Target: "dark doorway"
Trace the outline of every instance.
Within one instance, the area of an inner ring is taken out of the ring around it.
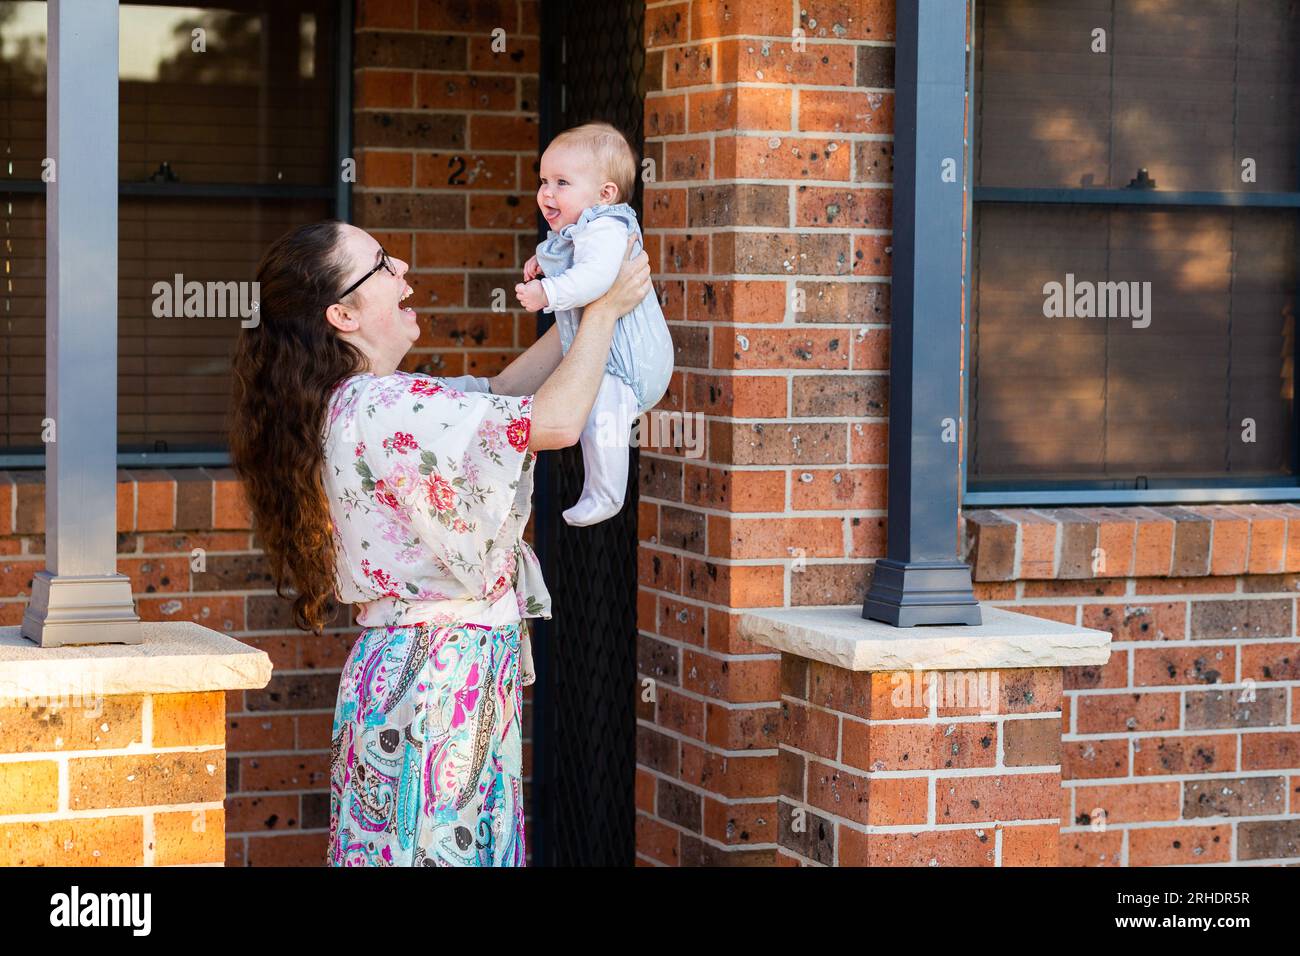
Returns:
[[[552,597],[554,618],[533,621],[535,666],[533,742],[533,825],[530,837],[534,865],[632,866],[635,846],[634,824],[638,453],[632,446],[626,506],[617,517],[588,528],[573,528],[564,522],[560,513],[578,499],[584,481],[580,447],[540,454],[535,513],[537,548]],[[620,128],[640,155],[644,96],[644,0],[546,0],[542,5],[541,146],[559,131],[597,118]],[[639,177],[632,205],[641,216],[642,185]],[[538,335],[549,329],[553,316],[540,314]],[[539,215],[540,239],[547,234]]]

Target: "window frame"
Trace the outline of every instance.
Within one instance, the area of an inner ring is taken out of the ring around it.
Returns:
[[[963,505],[984,507],[1015,506],[1183,504],[1197,502],[1267,502],[1300,501],[1300,412],[1295,403],[1295,371],[1300,361],[1300,335],[1293,351],[1293,397],[1292,476],[1263,480],[1257,478],[1161,479],[1150,481],[1146,487],[1120,487],[1117,478],[1073,481],[1023,479],[981,482],[977,490],[968,475],[974,379],[973,331],[974,327],[973,298],[977,206],[982,203],[1006,203],[1203,208],[1247,207],[1300,210],[1300,182],[1294,192],[1259,192],[1173,191],[1116,188],[1090,189],[1019,187],[979,187],[975,185],[976,137],[979,98],[975,65],[978,34],[977,0],[970,0],[970,36],[966,50],[968,119],[965,182],[967,236],[963,287],[964,309],[962,384],[964,422],[961,473]],[[1300,272],[1297,268],[1297,288],[1300,292]]]
[[[352,205],[352,183],[337,175],[334,186],[309,186],[290,184],[167,183],[118,181],[118,197],[130,197],[277,199],[333,199],[333,216],[345,222],[350,221]],[[353,3],[349,0],[335,0],[338,34],[336,40],[335,113],[332,126],[334,137],[334,170],[340,170],[342,162],[352,155],[352,83]],[[226,467],[231,463],[229,448],[213,447],[196,450],[171,452],[116,452],[117,468],[204,467]],[[45,452],[29,453],[10,452],[0,445],[0,469],[40,469],[46,466]],[[43,180],[4,180],[5,191],[32,194],[47,192]]]

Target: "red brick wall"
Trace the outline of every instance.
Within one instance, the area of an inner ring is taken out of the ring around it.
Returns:
[[[642,450],[639,627],[642,677],[655,681],[655,700],[640,703],[638,742],[638,862],[645,864],[766,864],[775,861],[779,655],[736,634],[738,611],[746,607],[861,602],[870,558],[883,554],[892,98],[893,4],[695,0],[647,5],[646,155],[655,160],[659,179],[645,191],[647,235],[677,350],[677,369],[663,406],[706,417],[707,443],[703,459]],[[805,50],[795,50],[794,28],[805,30]],[[796,291],[806,297],[806,309],[796,312]]]
[[[474,3],[439,0],[363,0],[358,5],[354,60],[354,147],[358,164],[353,220],[412,266],[408,275],[424,331],[403,366],[439,375],[494,374],[535,339],[536,317],[518,309],[512,291],[536,243],[535,171],[538,154],[539,28],[537,0],[488,0]],[[506,52],[492,53],[492,30],[505,30]],[[504,311],[493,311],[493,289],[504,289]]]
[[[1026,613],[1112,632],[1111,660],[1103,667],[1065,668],[1062,719],[1061,865],[1138,865],[1300,860],[1300,639],[1296,635],[1296,594],[1300,584],[1300,505],[1285,504],[1096,509],[1017,509],[968,511],[965,521],[979,598]]]

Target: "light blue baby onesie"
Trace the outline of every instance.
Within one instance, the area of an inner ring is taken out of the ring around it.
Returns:
[[[608,205],[599,204],[585,210],[576,222],[557,231],[552,230],[536,249],[538,263],[547,280],[558,280],[573,269],[566,281],[544,281],[551,304],[543,311],[555,313],[563,352],[567,353],[576,334],[583,307],[603,294],[614,282],[622,259],[626,256],[626,237],[619,246],[620,256],[604,255],[575,263],[575,244],[594,221],[614,219],[623,224],[627,235],[636,235],[632,254],[641,253],[642,238],[634,210],[626,203]],[[652,408],[665,393],[674,367],[674,346],[656,294],[653,288],[635,308],[616,322],[606,371],[628,384],[636,397],[639,415]]]

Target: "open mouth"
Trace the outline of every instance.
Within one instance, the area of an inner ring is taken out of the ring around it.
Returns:
[[[548,222],[554,220],[559,217],[560,213],[557,207],[549,206],[543,206],[542,209],[544,217]]]
[[[403,294],[399,300],[399,303],[403,302],[414,294],[413,288],[407,285]],[[413,316],[416,314],[414,309],[408,306],[399,306],[399,310]]]

